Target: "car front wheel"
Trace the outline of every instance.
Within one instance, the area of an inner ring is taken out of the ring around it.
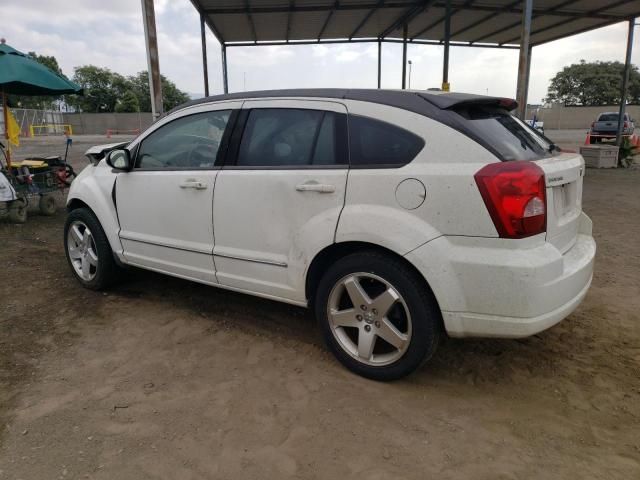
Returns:
[[[120,268],[116,265],[110,245],[100,224],[93,212],[85,208],[80,208],[70,212],[65,223],[64,234],[65,250],[67,259],[72,271],[79,282],[87,288],[94,290],[101,290],[112,284],[117,278]]]
[[[359,375],[376,380],[394,380],[409,374],[428,360],[435,352],[440,335],[441,318],[437,304],[431,292],[417,273],[398,259],[373,251],[353,254],[343,258],[329,268],[320,282],[315,301],[316,315],[321,325],[326,343],[342,364]]]

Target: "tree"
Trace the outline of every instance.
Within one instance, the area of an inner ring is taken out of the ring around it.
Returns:
[[[545,102],[559,102],[565,105],[575,105],[594,106],[619,104],[621,100],[620,95],[624,65],[619,62],[603,62],[599,61],[588,63],[581,59],[580,64],[575,64],[565,67],[552,78]],[[640,72],[637,66],[631,65],[629,76],[629,86],[627,94],[627,103],[640,104]]]
[[[125,112],[140,112],[139,102],[137,97],[133,90],[129,89],[124,94],[121,100],[117,103],[115,107],[115,111],[120,113]]]
[[[23,96],[11,95],[9,98],[9,103],[13,106],[22,108],[39,109],[43,109],[50,110],[55,108],[56,102],[60,100],[60,96],[56,97],[50,96]],[[34,60],[42,64],[60,75],[63,75],[62,71],[55,57],[53,56],[39,55],[35,52],[28,52],[28,55]]]
[[[75,67],[73,80],[79,85],[83,87],[84,92],[83,96],[76,95],[69,98],[69,103],[79,110],[86,112],[114,112],[119,99],[123,97],[125,92],[131,88],[128,82],[123,76],[106,68],[102,68],[91,65],[87,65],[79,67]]]
[[[138,99],[140,111],[151,112],[151,105],[149,83],[147,71],[141,71],[136,75],[128,77],[130,84]],[[168,111],[177,106],[191,99],[188,94],[178,89],[177,86],[163,75],[161,75],[161,81],[163,101],[163,107],[164,111]]]

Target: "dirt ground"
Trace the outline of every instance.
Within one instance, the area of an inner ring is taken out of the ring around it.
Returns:
[[[63,210],[53,217],[32,216],[26,225],[0,224],[0,479],[262,479],[266,478],[451,479],[640,479],[640,170],[586,171],[583,208],[592,217],[598,248],[594,285],[578,311],[552,329],[524,340],[446,340],[431,363],[405,380],[383,385],[360,378],[343,369],[325,349],[310,313],[301,309],[141,271],[132,272],[121,286],[105,294],[83,290],[72,277],[65,262],[62,243]],[[73,149],[73,163],[80,167],[85,143],[106,143],[105,138],[77,139]],[[43,151],[48,141],[30,140],[23,151]]]

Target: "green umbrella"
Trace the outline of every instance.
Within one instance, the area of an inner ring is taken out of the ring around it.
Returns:
[[[0,42],[0,90],[3,95],[3,105],[5,129],[5,136],[8,140],[8,110],[6,96],[10,94],[31,96],[40,95],[48,95],[55,96],[72,93],[82,94],[82,88],[61,75],[53,71],[26,55],[5,44],[4,38]],[[10,159],[8,159],[8,166],[10,166]]]
[[[24,95],[30,96],[34,95],[49,95],[54,96],[72,93],[82,93],[82,88],[61,75],[53,71],[24,54],[3,43],[0,43],[0,90],[7,94]]]

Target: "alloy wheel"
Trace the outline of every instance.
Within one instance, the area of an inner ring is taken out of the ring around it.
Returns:
[[[339,280],[329,294],[327,309],[328,318],[332,333],[342,349],[361,363],[374,366],[382,366],[392,364],[402,357],[410,344],[412,329],[411,317],[406,303],[396,288],[384,279],[372,273],[358,272],[347,275]]]
[[[77,220],[69,226],[67,237],[67,247],[70,261],[77,275],[84,281],[90,281],[96,276],[98,267],[98,259],[96,245],[91,231],[84,222]]]

